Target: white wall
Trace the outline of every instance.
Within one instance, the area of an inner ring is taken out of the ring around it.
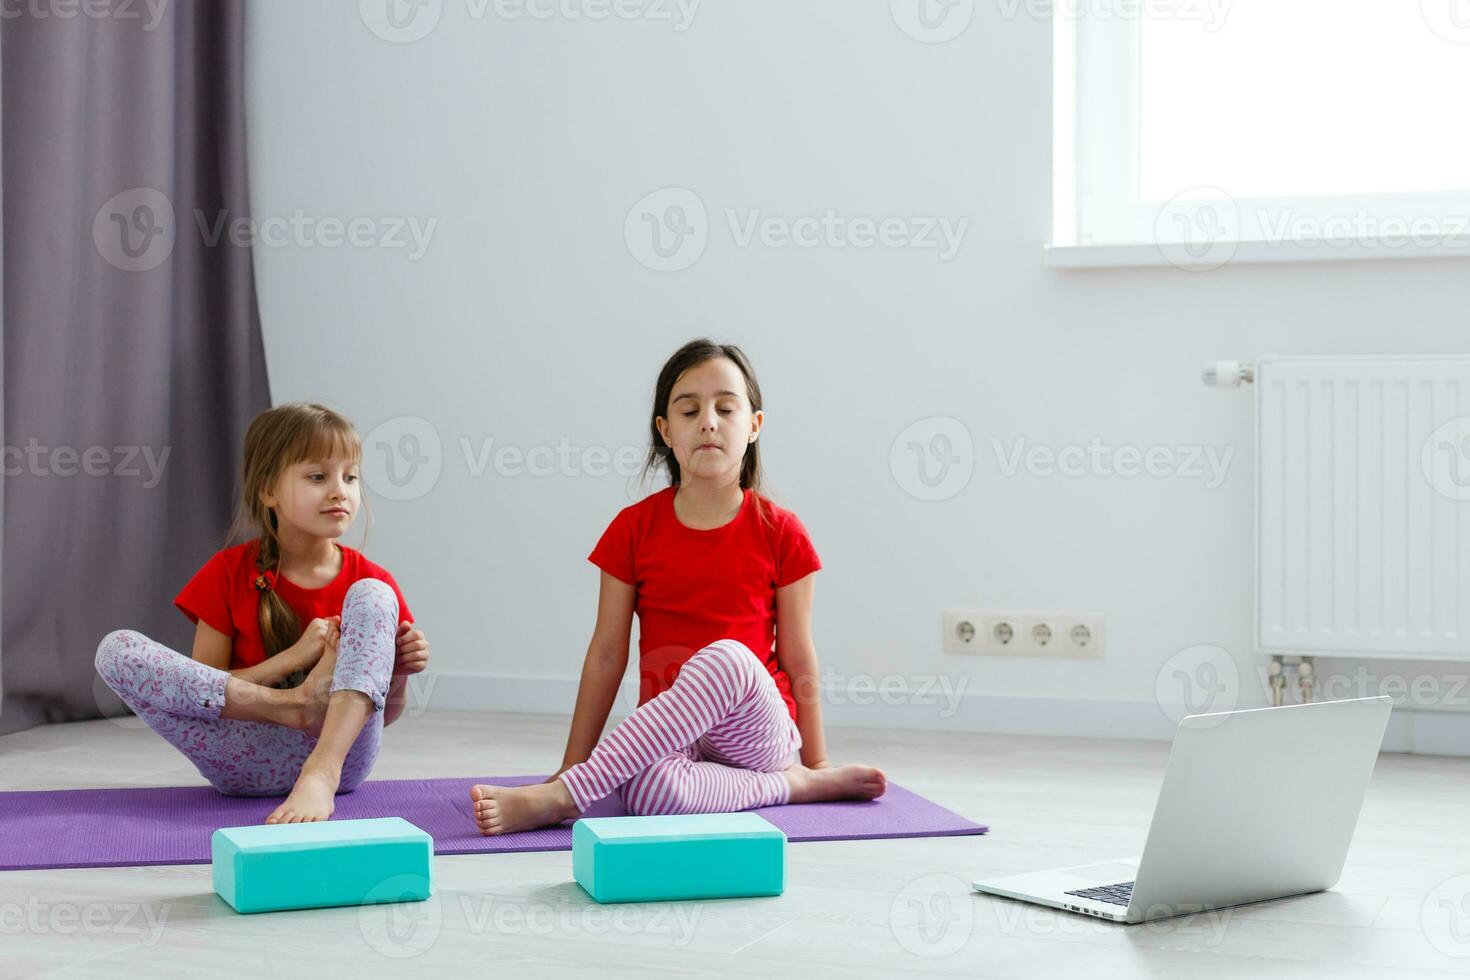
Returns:
[[[259,291],[275,399],[326,398],[367,431],[400,414],[428,419],[444,445],[439,483],[412,502],[375,501],[369,554],[394,571],[433,643],[435,669],[453,677],[435,697],[567,710],[593,619],[597,572],[584,557],[627,494],[623,478],[471,476],[459,444],[643,446],[656,368],[679,343],[701,332],[743,344],[760,371],[769,413],[762,443],[776,498],[804,518],[824,559],[814,623],[824,665],[845,674],[941,674],[970,693],[959,716],[944,721],[932,707],[860,712],[864,719],[1033,730],[1167,734],[1153,699],[1157,670],[1176,651],[1205,642],[1225,646],[1251,674],[1252,409],[1249,394],[1206,391],[1197,378],[1203,361],[1268,353],[1463,351],[1470,278],[1458,260],[1227,267],[1205,275],[1172,268],[1061,273],[1040,264],[1050,219],[1049,24],[981,3],[969,28],[949,44],[921,44],[901,32],[884,3],[705,0],[684,32],[663,21],[474,17],[477,0],[444,0],[436,29],[417,43],[391,44],[370,32],[354,3],[260,0],[250,5],[248,91],[254,214],[437,218],[423,258],[388,249],[258,247]],[[1095,661],[944,657],[938,615],[944,606],[1104,610],[1109,622],[1107,658]],[[957,257],[944,262],[931,250],[737,247],[724,209],[794,218],[831,208],[845,215],[967,217],[970,226]],[[991,438],[1060,447],[1096,438],[1111,446],[1204,445],[1237,453],[1223,486],[1207,490],[1198,478],[1002,476]],[[624,242],[624,216],[643,195],[668,185],[695,189],[710,211],[710,244],[691,269],[661,274],[640,266]],[[928,415],[958,418],[975,438],[975,476],[957,497],[929,503],[908,495],[890,471],[889,452],[900,430]],[[1258,704],[1264,696],[1249,676],[1240,701]]]

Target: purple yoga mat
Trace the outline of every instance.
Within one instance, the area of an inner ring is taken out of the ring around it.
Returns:
[[[205,786],[186,787],[74,790],[0,793],[0,871],[38,869],[210,863],[210,837],[217,828],[261,823],[283,798],[226,797]],[[571,824],[499,837],[482,837],[473,822],[468,791],[473,784],[523,785],[544,780],[544,776],[459,779],[370,781],[351,793],[338,796],[333,820],[400,816],[433,835],[436,854],[565,850],[571,848]],[[987,829],[890,782],[886,794],[876,801],[786,805],[754,810],[786,833],[792,842],[807,841],[975,835]],[[585,816],[627,815],[615,795],[595,805]]]

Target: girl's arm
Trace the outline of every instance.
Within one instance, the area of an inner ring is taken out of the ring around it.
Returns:
[[[273,686],[299,669],[308,669],[315,663],[307,655],[307,648],[299,643],[254,666],[229,671],[231,675],[245,681],[262,686]],[[233,643],[232,639],[210,626],[202,619],[197,622],[192,657],[197,661],[220,670],[227,670],[231,659]]]
[[[552,779],[588,758],[601,735],[627,666],[632,620],[635,602],[635,587],[603,571],[601,581],[596,623],[582,671],[576,704],[562,764]]]
[[[822,768],[828,765],[822,718],[817,655],[811,633],[811,612],[814,590],[814,574],[810,574],[798,581],[777,589],[777,610],[776,653],[778,664],[788,675],[797,705],[797,726],[802,738],[801,763],[808,768]]]
[[[409,677],[426,669],[429,653],[429,644],[423,632],[411,621],[405,620],[400,623],[395,643],[395,661],[389,690],[386,696],[383,722],[385,726],[391,724],[400,717],[406,708]]]

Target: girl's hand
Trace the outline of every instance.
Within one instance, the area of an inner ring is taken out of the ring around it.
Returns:
[[[806,765],[806,768],[814,770],[829,768],[831,765],[827,759],[820,759]]]
[[[335,650],[337,641],[340,637],[340,616],[312,619],[303,630],[300,638],[293,645],[282,652],[279,656],[287,656],[294,665],[293,669],[310,670],[329,649]]]
[[[396,640],[396,653],[394,675],[411,675],[423,671],[427,665],[429,654],[429,645],[423,633],[406,620],[400,624]]]

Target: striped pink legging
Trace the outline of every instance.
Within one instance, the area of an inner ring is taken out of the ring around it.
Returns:
[[[584,811],[594,802],[619,790],[626,810],[636,815],[730,812],[787,803],[790,787],[781,771],[792,765],[803,740],[770,674],[746,645],[734,640],[720,640],[700,650],[685,663],[670,687],[641,706],[600,741],[586,761],[570,768],[560,776],[578,808]]]

